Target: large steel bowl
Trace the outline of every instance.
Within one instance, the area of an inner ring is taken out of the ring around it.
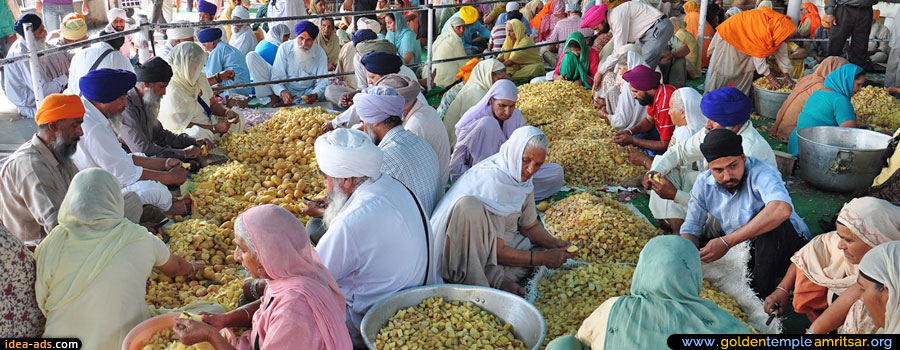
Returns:
[[[512,325],[512,331],[516,338],[522,340],[526,347],[536,350],[543,344],[546,331],[546,323],[540,312],[532,305],[522,298],[510,293],[486,287],[452,284],[437,285],[412,288],[402,291],[387,298],[372,307],[363,318],[361,325],[362,336],[369,349],[375,350],[374,342],[379,331],[399,310],[418,305],[425,299],[435,296],[441,297],[448,301],[470,301],[503,321]]]
[[[799,176],[812,185],[830,191],[846,193],[850,193],[867,188],[871,185],[874,179],[882,170],[881,157],[891,137],[877,132],[863,129],[819,126],[797,130],[799,151]]]
[[[172,329],[175,324],[174,319],[182,313],[178,312],[174,312],[153,317],[142,322],[136,326],[127,334],[122,346],[122,350],[143,350],[143,341],[151,339],[157,333],[166,329]],[[233,345],[237,345],[237,338],[234,332],[229,328],[225,328],[220,331],[224,338]],[[207,349],[214,350],[213,346],[209,343],[203,342],[194,345],[200,349]]]
[[[760,88],[753,84],[753,100],[756,113],[767,118],[776,119],[778,112],[790,94],[789,92],[779,92]]]

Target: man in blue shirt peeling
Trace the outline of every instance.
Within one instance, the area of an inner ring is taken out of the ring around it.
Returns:
[[[203,71],[207,77],[211,77],[216,76],[219,84],[226,86],[240,84],[247,84],[251,82],[249,70],[244,55],[239,51],[227,43],[221,40],[223,33],[221,29],[215,27],[201,30],[197,33],[198,40],[204,48],[209,54]],[[238,89],[232,89],[223,91],[221,95],[226,96],[233,94],[237,94],[248,96],[253,93],[253,88],[242,88]],[[234,73],[234,78],[230,80],[225,80],[218,77],[217,73],[231,69]]]
[[[701,234],[707,221],[707,214],[719,220],[725,236],[711,237],[700,250],[701,260],[707,263],[718,260],[727,253],[729,249],[744,241],[750,241],[751,255],[749,266],[751,277],[751,286],[758,296],[767,296],[777,287],[777,280],[790,264],[790,257],[810,239],[809,229],[793,209],[792,202],[781,178],[780,172],[770,164],[744,155],[741,137],[728,129],[717,129],[709,132],[700,147],[709,165],[709,169],[700,174],[692,190],[685,222],[681,228],[681,236],[690,240],[700,247]]]

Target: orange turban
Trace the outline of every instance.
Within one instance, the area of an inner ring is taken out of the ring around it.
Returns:
[[[686,13],[695,12],[699,13],[700,9],[700,7],[696,2],[692,1],[687,1],[683,6],[683,8]]]
[[[65,119],[70,119],[83,118],[85,113],[85,109],[81,100],[78,95],[69,95],[56,93],[48,96],[44,99],[36,113],[35,118],[37,125],[41,125]]]

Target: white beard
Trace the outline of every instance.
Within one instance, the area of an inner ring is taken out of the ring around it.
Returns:
[[[300,67],[301,71],[306,72],[311,65],[315,54],[311,47],[308,49],[301,47],[295,39],[294,41],[294,52],[293,57],[294,61],[294,65]]]
[[[120,112],[113,115],[107,116],[107,118],[110,124],[110,127],[116,136],[118,138],[119,138],[122,122],[122,113]]]
[[[156,96],[152,89],[148,89],[144,94],[142,98],[146,114],[147,114],[147,124],[146,126],[149,133],[151,134],[158,123],[158,115],[161,98],[161,96]]]
[[[341,211],[349,198],[349,194],[345,193],[339,186],[335,185],[334,187],[334,191],[327,193],[328,205],[323,215],[323,222],[326,228],[330,227],[331,224],[334,219]]]

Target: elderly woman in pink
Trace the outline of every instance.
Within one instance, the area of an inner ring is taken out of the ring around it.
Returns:
[[[352,345],[345,323],[345,300],[335,280],[321,263],[317,254],[312,246],[302,223],[288,211],[276,205],[265,205],[252,208],[241,214],[235,222],[236,258],[254,278],[266,279],[267,286],[261,299],[225,314],[201,313],[204,323],[183,319],[176,319],[176,325],[173,330],[185,345],[207,341],[217,350],[234,349],[217,331],[225,327],[252,327],[252,331],[244,333],[236,349],[350,349]]]

